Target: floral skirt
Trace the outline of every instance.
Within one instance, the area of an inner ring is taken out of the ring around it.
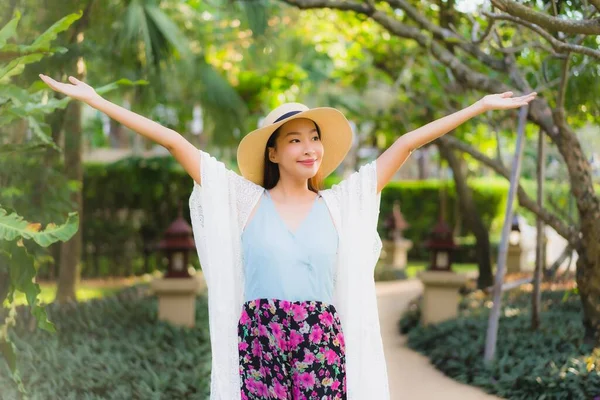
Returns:
[[[317,301],[289,301],[262,298],[245,302],[238,324],[238,338],[242,400],[251,399],[290,399],[295,400],[332,399],[346,399],[345,346],[341,323],[338,315],[333,305]]]

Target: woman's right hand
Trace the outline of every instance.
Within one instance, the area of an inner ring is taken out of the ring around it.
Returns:
[[[91,86],[71,76],[68,79],[72,84],[58,82],[46,75],[40,74],[40,78],[51,88],[56,91],[78,100],[88,103],[96,98],[100,97]]]

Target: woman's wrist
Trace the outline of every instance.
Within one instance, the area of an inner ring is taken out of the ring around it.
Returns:
[[[472,107],[474,111],[477,115],[489,110],[487,108],[483,103],[481,99],[477,101],[470,107]]]
[[[94,108],[98,109],[98,108],[103,101],[105,100],[101,95],[97,94],[95,96],[89,99],[84,100],[85,103]]]

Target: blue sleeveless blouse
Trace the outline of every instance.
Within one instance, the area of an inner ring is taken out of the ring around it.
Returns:
[[[261,298],[269,298],[292,301],[320,301],[331,304],[333,300],[333,282],[338,244],[338,235],[324,200],[318,194],[310,211],[294,232],[289,229],[279,214],[267,190],[265,190],[254,215],[242,233],[242,245],[245,276],[245,301]]]

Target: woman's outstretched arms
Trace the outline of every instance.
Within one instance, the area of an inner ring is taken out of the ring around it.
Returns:
[[[161,125],[149,119],[115,104],[98,95],[92,87],[80,81],[73,77],[69,77],[70,84],[58,82],[49,77],[40,74],[40,78],[51,88],[68,96],[86,103],[139,134],[168,149],[176,159],[196,182],[201,183],[200,170],[200,156],[197,148],[177,132]]]
[[[473,117],[489,110],[496,110],[516,108],[526,105],[536,97],[536,92],[523,96],[512,98],[512,92],[506,92],[501,94],[488,95],[470,106],[454,113],[429,123],[413,131],[407,133],[398,138],[389,148],[378,157],[376,166],[377,170],[377,192],[381,191],[414,150],[428,143],[449,132]]]

